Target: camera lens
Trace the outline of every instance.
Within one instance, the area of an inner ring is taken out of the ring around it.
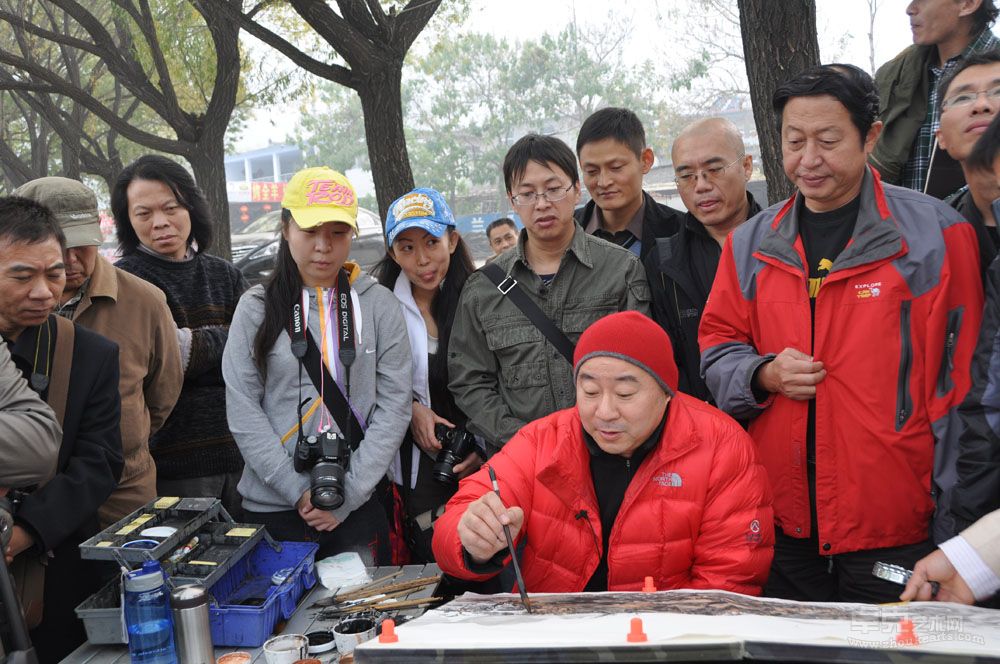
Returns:
[[[338,508],[344,503],[345,469],[339,464],[328,461],[319,461],[311,471],[311,502],[315,508],[330,511]]]
[[[449,430],[447,437],[438,436],[442,444],[442,449],[438,454],[432,469],[432,476],[438,482],[444,484],[452,484],[458,481],[454,471],[454,466],[462,462],[469,454],[475,450],[475,440],[473,435],[462,429]]]
[[[432,476],[438,482],[444,484],[450,484],[456,482],[457,478],[454,472],[454,466],[462,461],[450,449],[444,448],[438,455],[432,469]]]

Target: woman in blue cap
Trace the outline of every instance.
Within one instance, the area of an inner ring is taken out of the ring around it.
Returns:
[[[457,488],[457,480],[478,468],[483,459],[474,452],[466,452],[456,465],[447,464],[441,453],[453,440],[457,445],[462,439],[467,418],[457,409],[448,389],[447,348],[461,289],[474,268],[468,249],[456,228],[452,212],[441,194],[430,188],[417,188],[392,203],[385,225],[387,254],[372,273],[380,283],[393,291],[402,306],[413,359],[413,414],[408,433],[395,462],[393,474],[406,514],[406,534],[414,561],[429,562],[433,560],[431,549],[431,523],[443,510],[444,505]],[[439,455],[442,463],[436,465]]]

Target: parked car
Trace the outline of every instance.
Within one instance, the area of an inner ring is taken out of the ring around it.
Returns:
[[[262,283],[273,270],[279,245],[280,209],[265,214],[244,226],[232,235],[232,260],[251,285]],[[367,270],[373,267],[386,253],[381,222],[377,213],[359,207],[357,216],[359,235],[353,240],[350,258]]]

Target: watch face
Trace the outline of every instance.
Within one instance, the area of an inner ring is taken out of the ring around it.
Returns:
[[[878,562],[874,564],[872,574],[877,577],[901,585],[905,585],[913,572],[897,565]]]

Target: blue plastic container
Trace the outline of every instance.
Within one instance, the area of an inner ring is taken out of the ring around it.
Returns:
[[[165,585],[162,569],[158,561],[147,561],[140,569],[128,573],[124,580],[124,615],[128,638],[129,653],[132,664],[177,664],[173,634],[173,625],[168,592]]]
[[[319,544],[304,542],[281,542],[282,552],[276,552],[263,540],[208,590],[216,601],[209,608],[212,641],[215,646],[234,646],[259,647],[269,638],[278,622],[290,618],[303,594],[316,584],[315,559]],[[275,573],[286,568],[294,570],[282,584],[274,585],[271,580]]]

